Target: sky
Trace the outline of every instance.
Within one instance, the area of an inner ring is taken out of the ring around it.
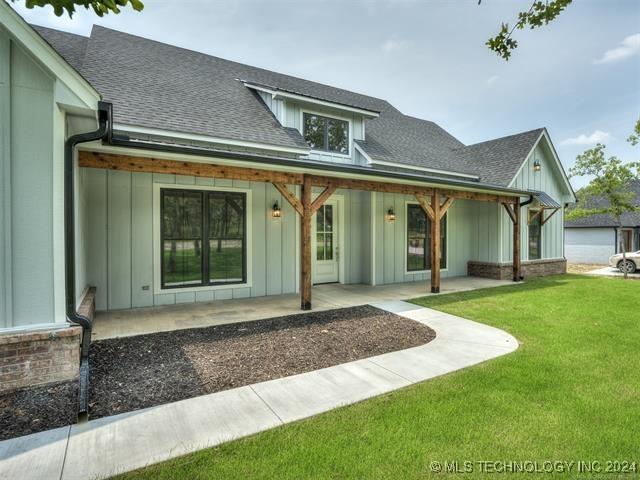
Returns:
[[[93,23],[205,53],[383,98],[406,114],[436,122],[466,145],[544,126],[548,131],[566,170],[574,163],[576,155],[600,142],[607,145],[607,153],[628,161],[640,160],[640,147],[631,147],[626,140],[640,114],[640,0],[575,0],[553,23],[536,30],[518,30],[514,36],[520,45],[507,63],[485,47],[486,40],[497,33],[502,22],[513,23],[519,11],[530,5],[530,0],[468,0],[146,0],[141,13],[125,8],[121,14],[102,17],[80,8],[72,18],[55,16],[50,7],[26,9],[23,0],[15,0],[13,7],[29,22],[88,36]],[[571,178],[575,189],[585,184],[587,179]]]

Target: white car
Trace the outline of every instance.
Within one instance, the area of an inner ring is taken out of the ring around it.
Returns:
[[[626,264],[623,260],[622,253],[615,254],[609,258],[609,266],[618,269],[624,273],[625,269],[629,273],[634,273],[638,270],[640,270],[640,250],[635,252],[627,252],[625,256],[626,256]]]

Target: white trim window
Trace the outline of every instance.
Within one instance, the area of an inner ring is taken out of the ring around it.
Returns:
[[[431,222],[419,204],[408,203],[406,207],[407,216],[406,227],[406,269],[407,273],[425,272],[431,269],[431,257],[430,253],[431,235]],[[445,269],[447,265],[447,214],[441,219],[441,226],[440,230],[441,234],[441,257],[440,268]]]
[[[306,143],[313,151],[326,152],[331,154],[335,154],[348,156],[350,153],[350,124],[349,120],[330,117],[311,112],[302,112],[302,133]]]
[[[251,268],[251,247],[250,214],[251,196],[249,190],[229,188],[182,185],[161,185],[155,184],[154,242],[155,294],[162,293],[196,291],[245,286],[250,286]]]

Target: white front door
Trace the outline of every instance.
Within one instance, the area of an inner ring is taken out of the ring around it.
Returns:
[[[338,201],[330,199],[324,203],[315,214],[313,224],[312,247],[312,253],[314,261],[313,276],[313,284],[339,282],[339,256],[340,252],[339,237]]]

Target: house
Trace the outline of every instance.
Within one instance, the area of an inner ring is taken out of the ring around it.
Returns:
[[[622,217],[622,239],[620,239],[620,229],[615,220],[609,215],[601,214],[565,221],[565,254],[568,261],[574,263],[599,264],[607,264],[610,256],[620,252],[621,240],[625,243],[625,251],[630,252],[640,250],[640,211],[625,213]],[[640,208],[640,180],[634,180],[631,185],[631,189],[635,194],[635,204]],[[591,201],[597,206],[603,199],[596,199]]]
[[[403,282],[424,282],[425,291],[439,292],[441,278],[470,275],[519,280],[532,276],[564,272],[563,210],[575,197],[546,129],[542,128],[467,146],[433,122],[405,115],[384,100],[199,53],[97,26],[85,37],[27,24],[2,1],[0,5],[0,83],[2,142],[0,153],[2,212],[0,227],[0,330],[8,359],[25,343],[42,347],[41,365],[15,356],[15,368],[1,380],[4,389],[78,375],[77,351],[81,333],[75,324],[83,328],[82,358],[87,358],[92,312],[264,296],[300,292],[302,310],[313,309],[312,284],[325,283],[380,285]]]

